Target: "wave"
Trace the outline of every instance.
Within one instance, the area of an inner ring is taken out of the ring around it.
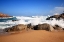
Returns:
[[[31,25],[36,25],[40,24],[47,23],[53,26],[55,25],[59,25],[60,27],[64,28],[64,23],[63,19],[59,20],[56,20],[54,17],[53,20],[47,20],[45,19],[49,16],[30,16],[32,17],[24,16],[12,16],[15,17],[19,20],[14,22],[10,21],[5,22],[2,24],[12,24],[8,26],[9,27],[11,27],[15,25],[22,24],[26,25],[31,23]],[[1,28],[5,29],[4,28],[8,27],[7,26],[3,26],[5,27],[0,27]],[[1,24],[1,23],[0,22],[0,24]]]

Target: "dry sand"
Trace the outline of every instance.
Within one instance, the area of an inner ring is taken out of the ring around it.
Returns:
[[[64,42],[64,32],[51,32],[43,30],[32,30],[30,31],[23,31],[23,32],[10,35],[4,36],[0,36],[0,42]]]

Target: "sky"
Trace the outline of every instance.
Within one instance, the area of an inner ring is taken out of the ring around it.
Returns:
[[[64,10],[64,0],[0,0],[0,12],[6,14],[14,16],[32,16],[39,15],[37,16],[42,15],[52,15],[58,13],[62,13]]]

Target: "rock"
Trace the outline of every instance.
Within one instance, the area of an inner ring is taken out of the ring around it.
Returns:
[[[64,31],[64,28],[62,28],[63,29]]]
[[[64,18],[64,14],[63,12],[60,16],[63,20]]]
[[[33,27],[34,30],[39,30],[38,25],[36,25],[34,26]]]
[[[54,31],[54,28],[50,25],[49,24],[50,28],[49,26],[49,31]]]
[[[47,18],[46,19],[46,20],[50,20],[51,18],[55,18],[56,20],[60,20],[61,18],[64,19],[64,13],[63,13],[59,15],[58,14],[56,15],[51,16]]]
[[[49,19],[54,18],[54,16],[49,16],[51,17],[46,18],[46,20],[51,20]]]
[[[40,24],[38,25],[38,29],[43,30],[48,30],[49,26],[49,24],[45,23],[44,24]]]
[[[54,27],[55,30],[63,30],[60,26],[56,25]]]
[[[12,17],[6,14],[0,13],[0,17]]]
[[[26,30],[27,29],[27,25],[20,24],[16,26],[18,27],[17,28],[20,30]]]
[[[31,29],[33,28],[35,30],[42,30],[53,31],[54,29],[52,26],[46,23],[42,24],[40,24],[33,26],[32,27],[29,23],[28,28],[32,28]]]
[[[46,23],[42,24],[40,24],[38,25],[38,29],[41,30],[53,31],[54,29],[52,26]]]
[[[32,29],[33,29],[34,26],[31,25],[31,23],[29,24],[27,24],[27,28]]]
[[[22,24],[20,24],[9,28],[5,28],[4,31],[7,32],[15,31],[26,30],[27,28],[27,26]]]
[[[6,32],[10,32],[11,31],[10,28],[5,28],[4,31]]]

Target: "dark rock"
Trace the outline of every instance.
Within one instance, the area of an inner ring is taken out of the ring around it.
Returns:
[[[34,26],[33,27],[34,30],[39,30],[38,25]]]
[[[27,26],[22,24],[20,24],[9,28],[5,28],[4,31],[7,32],[15,31],[26,30],[27,28]]]
[[[49,24],[43,23],[45,24],[40,24],[38,25],[38,29],[43,30],[49,30],[48,27],[49,29]]]
[[[46,19],[46,20],[50,20],[51,18],[55,18],[56,20],[60,20],[61,18],[64,19],[64,13],[63,13],[59,15],[54,15],[47,18]]]
[[[63,30],[60,26],[56,25],[54,27],[55,30]]]
[[[46,23],[42,24],[39,24],[35,26],[34,27],[35,30],[42,30],[53,31],[54,29],[52,26]]]
[[[27,24],[27,28],[32,29],[33,29],[34,26],[31,25],[31,23],[29,24]]]

